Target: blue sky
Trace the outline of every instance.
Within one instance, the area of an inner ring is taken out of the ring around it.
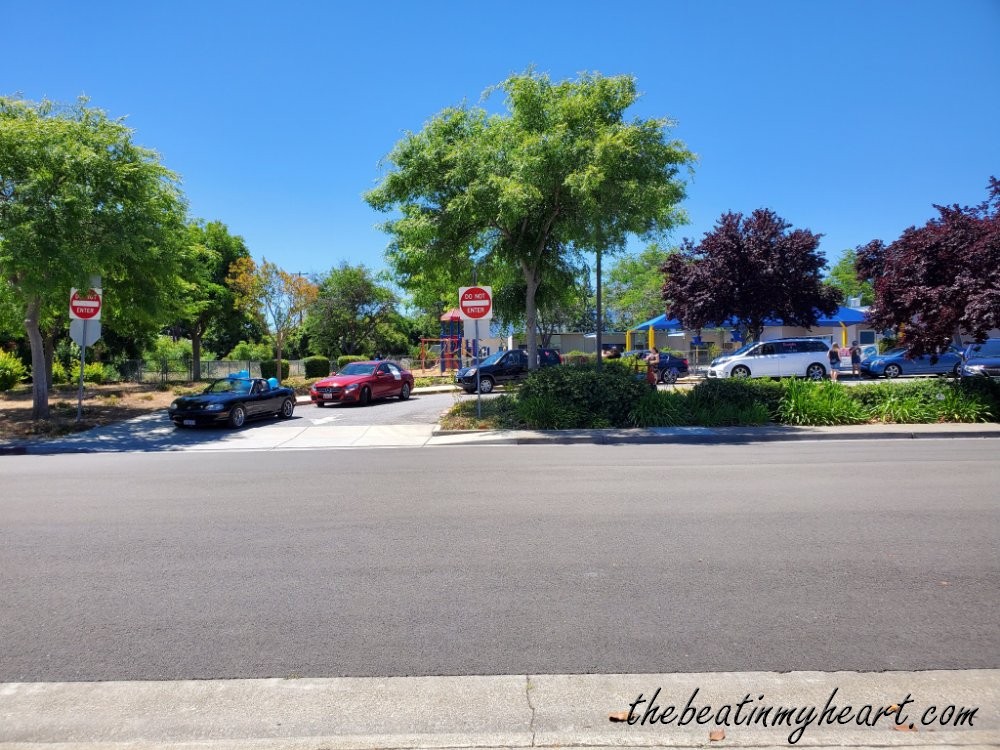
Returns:
[[[294,272],[321,273],[345,260],[382,269],[386,236],[375,227],[383,219],[360,199],[382,174],[378,163],[407,130],[418,130],[429,117],[449,105],[478,102],[483,89],[531,66],[560,80],[584,71],[635,75],[643,97],[630,114],[675,119],[673,134],[700,156],[683,205],[692,220],[672,238],[700,238],[723,212],[772,208],[794,225],[824,234],[821,247],[829,258],[876,238],[891,241],[904,229],[934,216],[932,203],[977,203],[985,198],[988,176],[1000,174],[1000,0],[845,0],[784,2],[691,0],[612,4],[604,2],[290,2],[14,2],[3,7],[4,47],[0,93],[68,101],[82,94],[114,116],[126,116],[140,143],[160,151],[167,166],[181,174],[192,216],[221,221],[246,239],[252,252]]]

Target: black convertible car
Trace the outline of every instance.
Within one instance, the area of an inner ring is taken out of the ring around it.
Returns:
[[[177,427],[184,427],[223,422],[237,428],[242,427],[248,419],[275,416],[287,419],[292,416],[296,401],[296,394],[291,388],[281,387],[275,379],[267,380],[260,378],[238,377],[228,377],[212,382],[201,394],[181,397],[172,402],[168,410],[169,417]]]

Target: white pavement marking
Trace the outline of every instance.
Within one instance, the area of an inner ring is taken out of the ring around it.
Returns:
[[[228,680],[0,684],[0,750],[84,748],[91,750],[166,748],[181,750],[327,748],[331,750],[388,748],[667,747],[706,747],[711,729],[723,728],[726,736],[720,747],[987,747],[1000,745],[1000,670],[867,673],[773,672],[612,675],[548,675]],[[633,722],[610,722],[610,715],[631,710]],[[931,720],[948,716],[951,727]],[[962,715],[964,726],[953,726]]]
[[[344,417],[341,415],[335,415],[319,418],[311,418],[310,420],[313,425],[320,425],[335,421]]]

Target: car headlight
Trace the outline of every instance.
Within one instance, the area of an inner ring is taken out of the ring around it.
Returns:
[[[206,406],[205,409],[207,411],[222,411],[224,408],[224,404],[218,403],[213,403]]]
[[[470,367],[465,371],[464,376],[473,376],[477,373],[477,368],[475,367]]]
[[[171,403],[169,408],[173,410],[177,410],[179,408],[179,404],[176,400]]]
[[[985,365],[978,365],[975,364],[971,365],[965,365],[962,370],[966,373],[975,374],[984,374]]]
[[[358,386],[358,384],[350,384],[352,385],[348,385],[344,390],[348,392],[352,391],[357,390]]]

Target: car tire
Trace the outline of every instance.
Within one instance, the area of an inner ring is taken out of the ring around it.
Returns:
[[[282,403],[278,416],[283,419],[288,419],[292,417],[295,405],[291,398],[286,398]]]
[[[675,368],[665,368],[659,372],[658,382],[662,384],[675,384],[679,376],[679,371]]]
[[[958,378],[960,377],[961,363],[956,363],[950,374],[951,377]]]
[[[370,389],[366,387],[362,389],[359,398],[359,405],[364,406],[370,405],[371,401],[371,393]]]
[[[826,367],[820,363],[815,363],[815,362],[806,367],[805,376],[807,379],[818,380],[824,379],[826,375]]]
[[[410,393],[410,387],[408,383],[403,383],[399,396],[399,399],[402,401],[408,400]]]
[[[232,428],[241,428],[246,422],[247,415],[245,407],[241,404],[236,404],[230,411],[228,423]]]
[[[748,378],[751,376],[751,372],[749,368],[742,365],[738,365],[731,370],[730,377],[737,378]]]
[[[494,388],[495,384],[492,378],[488,376],[480,379],[479,392],[483,394],[488,394],[492,392]]]
[[[902,375],[902,371],[901,367],[897,364],[890,364],[885,366],[884,370],[884,374],[887,379],[892,379],[897,378]]]
[[[324,408],[327,404],[322,401],[314,401],[313,404],[318,408]]]

